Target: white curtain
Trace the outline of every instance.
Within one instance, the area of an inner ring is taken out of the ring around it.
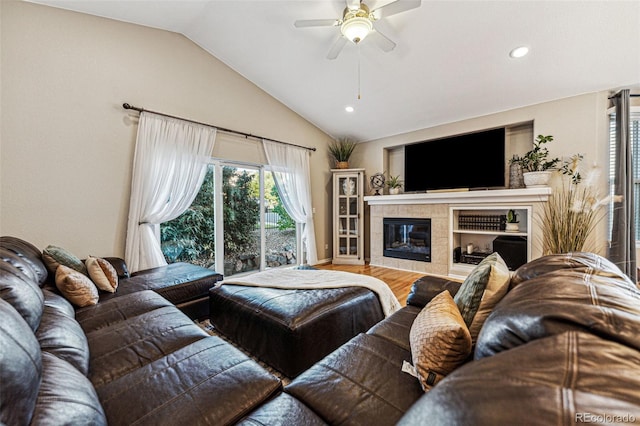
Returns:
[[[202,184],[215,141],[216,129],[210,127],[142,111],[139,122],[134,160],[125,254],[125,259],[129,268],[133,272],[167,264],[162,252],[160,242],[160,224],[178,217],[191,205]]]
[[[284,208],[294,221],[302,225],[302,241],[305,248],[307,263],[313,265],[317,263],[317,255],[311,196],[309,151],[306,149],[266,140],[262,140],[268,162],[280,195]]]

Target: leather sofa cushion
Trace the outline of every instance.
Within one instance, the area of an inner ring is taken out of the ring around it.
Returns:
[[[42,313],[44,306],[44,297],[40,288],[37,283],[26,275],[19,269],[9,263],[4,262],[0,262],[0,297],[12,305],[17,312],[22,316],[34,332],[37,329]]]
[[[77,321],[56,309],[45,305],[43,316],[37,331],[36,335],[42,351],[48,352],[66,361],[74,367],[81,373],[86,376],[89,369],[89,348],[86,336]]]
[[[13,253],[21,260],[22,266],[15,264],[13,264],[21,269],[31,269],[32,273],[36,277],[36,281],[40,286],[44,284],[48,276],[48,271],[41,258],[41,250],[30,243],[24,240],[15,237],[7,236],[0,236],[0,247]],[[28,277],[32,275],[27,272]]]
[[[422,308],[434,297],[439,294],[444,290],[448,290],[452,296],[455,296],[459,290],[462,282],[438,276],[428,275],[418,279],[413,283],[407,299],[407,305],[415,306],[421,308]]]
[[[304,404],[286,393],[280,393],[279,395],[262,405],[236,424],[239,426],[290,426],[295,420],[295,424],[307,426],[319,426],[328,425],[322,419]]]
[[[13,266],[19,270],[31,280],[39,284],[39,277],[36,271],[29,262],[26,262],[24,257],[15,252],[3,247],[0,244],[0,261],[7,263]]]
[[[0,424],[7,425],[16,425],[29,424],[35,406],[41,378],[41,352],[37,341],[29,326],[18,312],[6,301],[0,298],[0,420]]]
[[[136,369],[110,382],[97,387],[97,391],[108,418],[109,425],[155,425],[168,423],[190,425],[222,425],[231,424],[239,420],[281,388],[281,382],[240,351],[218,337],[209,336]]]
[[[87,333],[87,338],[91,354],[89,378],[94,385],[98,386],[107,383],[196,341],[209,335],[174,306],[160,308],[132,317],[125,321]]]
[[[566,269],[571,269],[584,272],[594,269],[598,270],[599,275],[618,279],[623,282],[632,287],[637,287],[617,266],[607,259],[597,254],[585,252],[573,252],[575,253],[555,254],[541,257],[533,260],[519,267],[513,274],[511,281],[512,288],[523,282],[536,277],[559,270]]]
[[[129,278],[120,280],[117,293],[100,293],[100,303],[124,295],[145,290],[153,290],[175,305],[179,305],[183,303],[202,298],[208,298],[208,292],[217,282],[223,278],[221,274],[211,270],[187,263],[174,263],[164,266],[136,272]]]
[[[535,423],[541,425],[594,423],[603,424],[614,424],[634,423],[640,419],[640,375],[637,370],[640,363],[640,353],[636,350],[591,334],[572,331],[534,341],[520,347],[466,364],[447,377],[419,400],[400,421],[398,425],[417,425],[422,424],[445,425],[514,425]],[[619,420],[600,421],[586,420],[587,415]]]
[[[640,350],[640,290],[627,285],[626,282],[594,268],[558,269],[552,274],[544,274],[521,283],[511,290],[496,307],[486,322],[478,340],[474,358],[479,359],[519,346],[529,341],[571,330],[584,330],[627,345]]]
[[[125,321],[130,318],[161,308],[174,306],[169,301],[152,291],[141,291],[121,297],[112,299],[105,302],[101,302],[97,305],[77,310],[75,315],[76,319],[86,333],[90,333],[100,329],[109,327],[115,324]]]
[[[367,333],[386,339],[407,351],[411,351],[409,339],[410,331],[413,323],[416,317],[420,312],[421,308],[414,306],[406,306],[372,327]]]
[[[72,365],[52,354],[43,351],[42,356],[42,382],[39,389],[35,410],[33,415],[32,424],[36,425],[51,424],[86,425],[107,425],[106,417],[95,390],[87,378],[78,371]]]
[[[369,425],[395,424],[416,400],[424,394],[417,379],[401,370],[403,361],[411,361],[411,353],[376,335],[360,334],[314,365],[295,379],[285,388],[286,392],[303,402],[329,424],[348,424],[352,422]]]
[[[67,301],[64,297],[45,288],[42,289],[44,300],[44,306],[49,307],[56,310],[61,313],[71,318],[75,318],[75,310],[68,300]]]

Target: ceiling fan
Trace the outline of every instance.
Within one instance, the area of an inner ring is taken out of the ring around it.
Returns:
[[[381,50],[388,52],[394,49],[396,44],[374,28],[374,22],[385,17],[400,13],[421,6],[421,0],[395,0],[385,5],[372,10],[363,2],[359,0],[346,0],[346,6],[341,19],[323,19],[299,20],[294,22],[294,26],[298,28],[326,26],[340,27],[341,34],[330,49],[327,58],[330,59],[336,59],[348,40],[358,45],[366,36],[373,41]]]

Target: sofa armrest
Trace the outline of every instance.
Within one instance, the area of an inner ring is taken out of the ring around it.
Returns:
[[[117,257],[104,257],[103,259],[107,260],[115,269],[118,275],[119,279],[129,278],[130,274],[128,268],[124,259]]]
[[[412,286],[407,299],[407,305],[415,306],[422,308],[434,297],[443,291],[448,290],[453,297],[455,295],[463,282],[452,280],[447,278],[436,276],[424,276],[415,281]]]

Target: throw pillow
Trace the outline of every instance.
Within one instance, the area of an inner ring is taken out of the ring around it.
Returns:
[[[454,299],[469,330],[474,344],[485,320],[495,306],[507,292],[510,284],[510,273],[506,264],[496,251],[484,259],[474,268],[464,281]]]
[[[51,274],[55,275],[59,265],[63,265],[73,269],[86,275],[87,275],[87,270],[84,263],[79,258],[63,248],[52,245],[48,245],[43,251],[42,255],[44,263]]]
[[[87,276],[73,269],[61,264],[57,269],[55,277],[55,282],[58,289],[70,302],[78,307],[83,307],[97,304],[99,297],[97,288]]]
[[[91,256],[89,256],[85,262],[89,276],[98,288],[98,289],[109,292],[114,293],[118,286],[118,276],[117,272],[110,262],[104,259]]]
[[[425,392],[432,388],[443,378],[454,370],[468,358],[471,352],[472,346],[471,336],[456,304],[448,291],[444,290],[432,299],[423,309],[415,319],[410,330],[410,345],[414,368],[422,387]]]

